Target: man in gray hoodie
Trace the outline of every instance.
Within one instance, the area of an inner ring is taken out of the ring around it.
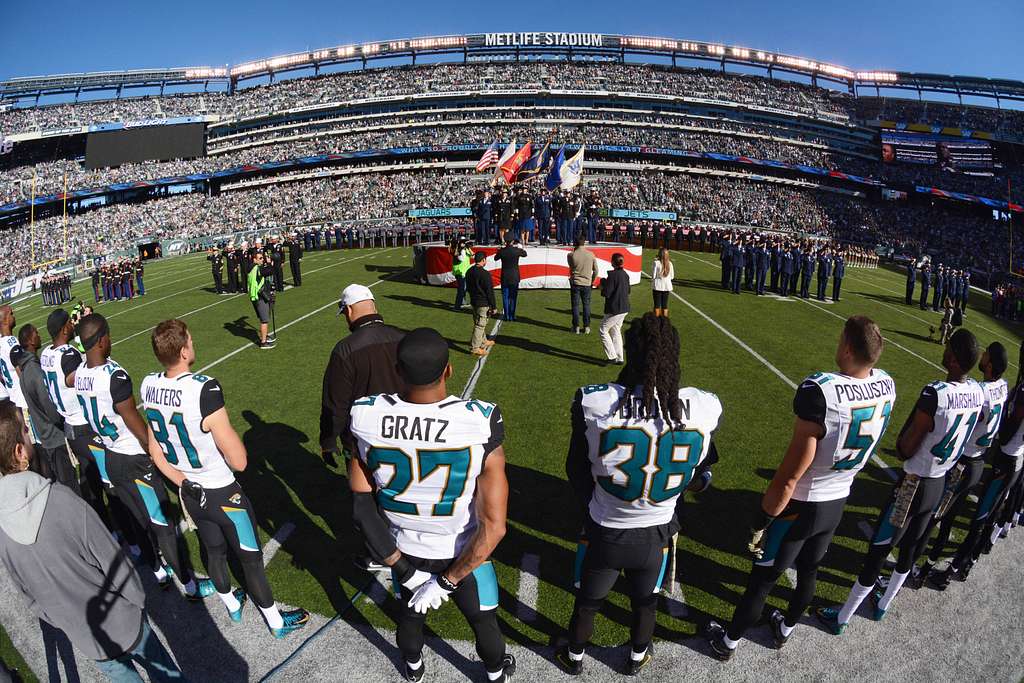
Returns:
[[[28,409],[37,448],[35,454],[35,461],[40,467],[33,469],[44,476],[67,486],[80,495],[78,477],[70,458],[65,440],[64,421],[50,397],[46,381],[37,354],[41,341],[37,329],[32,324],[25,324],[20,330],[18,335],[20,348],[16,354],[12,354],[12,360],[20,373],[21,390]]]
[[[94,511],[68,488],[27,470],[34,453],[28,428],[14,404],[7,400],[0,402],[0,559],[20,592],[26,597],[30,611],[42,620],[64,632],[81,654],[97,661],[98,668],[113,681],[141,681],[133,662],[143,665],[151,681],[181,681],[185,680],[158,637],[152,632],[144,611],[145,596],[138,575]]]

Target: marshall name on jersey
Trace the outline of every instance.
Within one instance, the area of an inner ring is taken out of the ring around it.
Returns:
[[[723,408],[716,395],[689,387],[680,389],[681,421],[673,426],[656,407],[651,415],[643,407],[641,386],[633,390],[614,383],[583,387],[577,394],[574,414],[583,420],[592,475],[596,483],[589,507],[589,513],[593,521],[601,526],[616,529],[644,528],[668,524],[672,519],[677,498],[689,483],[695,469],[706,456]],[[574,433],[581,432],[576,425]]]
[[[794,413],[801,419],[819,424],[825,433],[818,439],[813,461],[797,483],[792,497],[797,501],[820,502],[846,498],[857,473],[864,467],[878,445],[888,425],[896,397],[895,383],[887,373],[879,369],[873,369],[868,377],[860,379],[838,373],[818,372],[807,377],[798,388],[793,403]]]
[[[144,450],[115,409],[114,405],[133,398],[132,383],[126,371],[111,358],[105,364],[94,367],[81,366],[75,373],[75,389],[88,424],[100,438],[107,449],[120,454],[135,455],[145,454]]]
[[[235,478],[218,448],[211,433],[202,428],[203,420],[224,406],[223,390],[216,379],[203,375],[187,373],[169,379],[164,373],[153,373],[144,378],[140,387],[144,415],[168,462],[185,475],[187,479],[209,489],[223,488],[232,484]]]
[[[992,381],[982,381],[981,386],[985,395],[985,400],[982,417],[977,420],[973,433],[966,446],[962,457],[969,458],[981,457],[995,441],[1000,426],[1008,391],[1006,380],[999,379]]]
[[[926,478],[943,477],[962,455],[983,413],[986,402],[985,392],[977,381],[968,379],[962,382],[933,382],[923,389],[915,407],[933,417],[934,429],[924,437],[918,448],[904,464],[904,472]]]
[[[398,548],[405,554],[424,559],[451,559],[459,554],[476,529],[474,502],[477,478],[482,471],[486,456],[504,441],[504,425],[498,406],[478,400],[467,401],[452,397],[433,404],[408,404],[396,394],[382,394],[357,400],[351,410],[351,430],[358,443],[358,456],[372,473],[379,506],[388,520]]]
[[[44,375],[49,396],[68,426],[79,426],[86,425],[87,421],[75,390],[66,384],[67,376],[77,371],[84,361],[79,351],[67,344],[59,346],[48,346],[40,352],[40,365]]]

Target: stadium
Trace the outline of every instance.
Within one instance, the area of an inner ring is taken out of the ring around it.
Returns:
[[[965,583],[904,593],[882,626],[858,617],[842,640],[831,636],[807,613],[798,644],[775,650],[764,627],[753,628],[731,663],[715,663],[700,633],[709,620],[728,622],[750,572],[749,518],[780,462],[792,424],[792,395],[805,376],[835,365],[835,342],[850,315],[868,315],[886,340],[880,364],[897,383],[895,419],[857,481],[819,574],[813,607],[843,604],[900,469],[896,437],[922,386],[944,378],[941,307],[928,297],[929,268],[941,263],[966,277],[962,323],[984,347],[999,341],[1010,355],[1005,379],[1018,377],[1024,273],[1024,81],[856,68],[761,49],[693,40],[603,33],[500,32],[395,39],[334,46],[229,65],[19,77],[0,82],[0,297],[23,323],[44,327],[56,303],[38,294],[57,275],[69,278],[66,307],[83,300],[109,320],[114,357],[136,381],[157,370],[149,335],[166,318],[187,321],[196,347],[196,372],[218,377],[250,462],[237,478],[253,502],[267,575],[279,603],[310,610],[310,625],[286,640],[268,640],[253,610],[234,626],[217,604],[189,605],[144,575],[148,616],[189,680],[401,680],[401,657],[393,645],[399,612],[390,575],[362,570],[350,561],[367,551],[354,525],[345,464],[322,458],[316,439],[324,364],[348,327],[336,317],[339,290],[352,283],[368,285],[386,322],[405,332],[427,324],[448,341],[453,372],[450,394],[497,403],[504,418],[509,499],[507,533],[492,557],[498,585],[498,621],[523,678],[569,680],[550,660],[573,613],[573,569],[580,530],[565,472],[574,391],[616,379],[596,338],[572,335],[566,278],[523,293],[514,319],[488,322],[491,350],[481,357],[470,348],[471,315],[455,306],[450,256],[431,282],[421,251],[481,235],[473,198],[499,185],[504,162],[531,144],[541,172],[517,183],[539,193],[559,151],[582,162],[578,187],[601,198],[594,215],[602,249],[634,253],[631,318],[649,310],[652,261],[664,246],[675,269],[671,322],[680,329],[682,384],[713,392],[724,406],[715,442],[721,457],[709,490],[684,494],[676,566],[657,608],[655,663],[644,674],[663,681],[681,671],[716,680],[936,679],[959,675],[1018,681],[1024,673],[1019,600],[1004,587],[1019,584],[1020,532],[997,544]],[[724,257],[738,235],[826,246],[847,257],[842,296],[808,298],[748,292],[728,297]],[[221,296],[206,262],[228,245],[251,246],[290,239],[302,245],[302,286],[287,278],[274,304],[275,352],[258,355],[260,322],[242,291]],[[0,570],[3,660],[26,680],[103,680],[95,666],[62,635],[22,609],[9,576]],[[450,605],[427,618],[429,680],[478,680],[482,671],[470,628]],[[630,599],[621,581],[598,618],[584,680],[606,680],[618,673],[630,634]],[[127,260],[145,263],[145,294],[106,299],[91,274]],[[768,602],[784,608],[796,585],[790,569]],[[977,491],[952,528],[955,543],[969,532]],[[197,534],[184,533],[195,567],[205,566]],[[543,244],[556,235],[552,221],[537,222]],[[493,148],[506,154],[481,170],[481,157]]]

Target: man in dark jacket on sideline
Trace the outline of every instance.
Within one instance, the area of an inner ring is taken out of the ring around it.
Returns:
[[[484,266],[486,256],[482,251],[474,254],[474,266],[469,269],[466,276],[466,285],[474,317],[474,326],[470,345],[472,354],[479,356],[484,356],[495,342],[486,338],[486,325],[488,317],[496,314],[496,306],[491,275]]]
[[[345,315],[352,334],[336,343],[324,374],[319,438],[322,457],[330,464],[334,464],[333,454],[337,452],[339,438],[345,453],[355,453],[355,441],[349,429],[351,407],[354,401],[365,396],[403,391],[405,385],[397,371],[397,346],[406,333],[390,325],[385,324],[382,316],[378,313],[372,291],[364,285],[352,284],[344,289],[340,298],[338,315]]]
[[[151,627],[144,611],[145,597],[139,577],[96,513],[68,488],[50,481],[27,469],[34,454],[29,432],[18,410],[9,400],[0,402],[0,559],[18,590],[28,600],[28,608],[36,617],[62,631],[80,653],[94,660],[102,673],[112,680],[138,680],[135,662],[146,670],[151,681],[182,681],[186,680]]]
[[[621,328],[630,308],[630,286],[629,275],[624,269],[624,257],[619,252],[612,255],[612,269],[601,283],[601,292],[605,300],[604,316],[600,326],[600,336],[608,362],[623,365],[624,355]]]
[[[501,263],[501,286],[503,302],[503,320],[508,321],[514,321],[516,312],[519,287],[520,281],[519,260],[527,256],[527,252],[521,247],[518,241],[506,236],[505,246],[495,254],[495,261]]]
[[[35,455],[36,473],[69,487],[76,495],[80,493],[78,477],[70,459],[65,440],[64,421],[50,397],[46,381],[37,354],[41,341],[37,329],[32,324],[25,324],[18,334],[20,351],[11,359],[20,372],[20,385],[28,410],[38,447]]]

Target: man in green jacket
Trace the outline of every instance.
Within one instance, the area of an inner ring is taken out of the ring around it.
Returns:
[[[259,321],[259,349],[272,349],[276,343],[276,338],[268,339],[268,327],[271,317],[271,308],[274,303],[274,293],[267,285],[266,278],[270,270],[265,263],[265,256],[262,251],[257,251],[254,256],[254,264],[248,275],[248,293]]]

